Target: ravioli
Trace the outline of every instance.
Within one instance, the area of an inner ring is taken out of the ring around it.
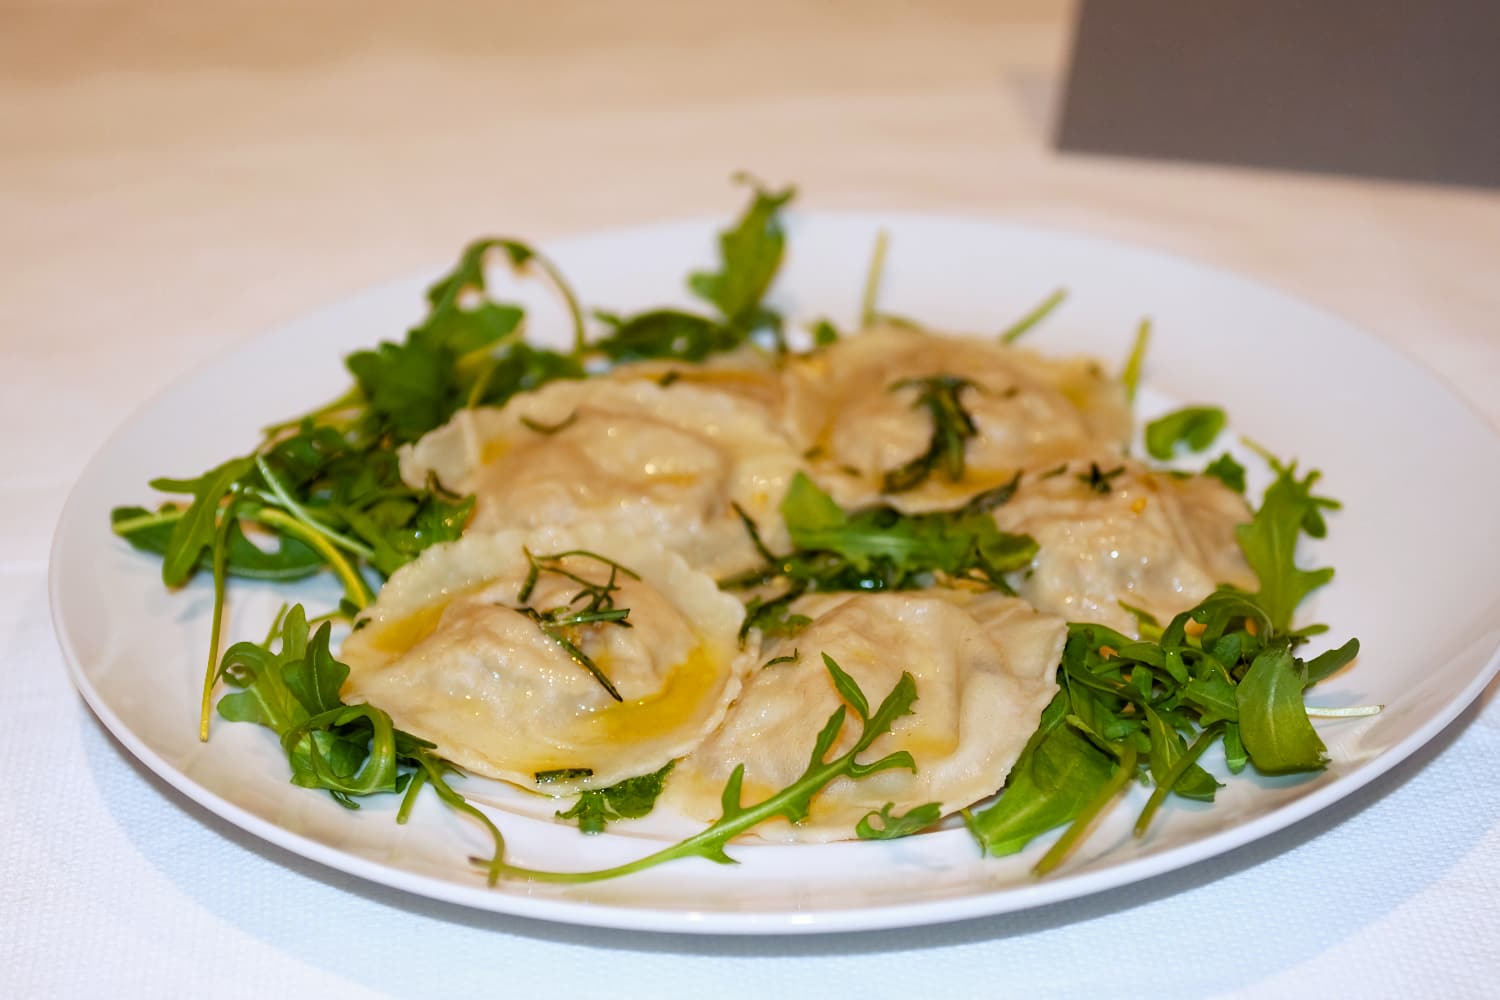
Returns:
[[[1130,412],[1121,386],[1089,360],[1052,360],[984,340],[887,327],[874,329],[788,363],[786,378],[786,425],[819,484],[845,508],[883,501],[910,514],[954,507],[979,491],[1006,483],[1018,470],[1043,463],[1060,461],[1084,451],[1121,450],[1130,437]],[[977,433],[965,445],[965,476],[956,483],[937,473],[912,490],[881,495],[883,475],[927,451],[933,432],[933,417],[917,403],[918,388],[902,382],[940,375],[954,376],[972,383],[959,393],[960,403],[973,419]]]
[[[1200,601],[1223,582],[1253,588],[1254,578],[1235,540],[1235,526],[1250,519],[1245,500],[1211,477],[1180,477],[1152,471],[1139,463],[1106,455],[1091,459],[1078,459],[1025,474],[1013,499],[993,512],[1002,530],[1032,535],[1039,547],[1031,568],[1016,586],[1020,595],[1037,607],[1070,620],[1097,622],[1132,635],[1137,633],[1136,619],[1120,602],[1140,608],[1163,622]]]
[[[558,382],[512,399],[502,408],[468,409],[402,452],[402,477],[410,484],[424,483],[431,474],[447,489],[477,497],[470,530],[487,531],[599,522],[614,525],[621,534],[654,537],[698,567],[717,576],[743,570],[760,561],[734,505],[755,520],[768,544],[784,545],[788,541],[777,508],[798,466],[797,456],[762,405],[695,385],[662,386],[651,380],[599,379]]]
[[[900,812],[935,801],[946,814],[998,791],[1057,688],[1055,676],[1065,637],[1065,623],[1004,595],[949,591],[818,595],[800,600],[793,610],[815,617],[805,631],[763,649],[763,659],[796,654],[796,662],[773,663],[753,673],[720,729],[677,769],[667,794],[688,814],[708,822],[718,816],[718,794],[736,765],[744,763],[744,802],[756,802],[796,780],[807,766],[820,725],[842,702],[820,657],[826,652],[858,683],[874,706],[896,683],[904,670],[914,675],[918,697],[913,713],[902,717],[866,751],[866,761],[903,749],[912,753],[918,771],[888,770],[860,779],[839,778],[813,799],[809,816],[796,826],[779,819],[758,827],[752,835],[769,840],[813,842],[852,838],[859,819],[888,801]],[[848,751],[858,737],[859,725],[851,713],[830,756]]]
[[[780,370],[764,352],[750,348],[741,348],[734,351],[711,356],[699,362],[657,360],[626,363],[610,370],[606,377],[619,380],[650,380],[665,388],[691,386],[730,396],[761,408],[772,421],[778,419],[783,402],[783,389]]]
[[[741,650],[737,635],[743,608],[706,577],[650,539],[631,538],[600,525],[564,530],[467,534],[456,542],[435,546],[393,575],[344,644],[341,658],[351,667],[344,697],[381,705],[399,727],[435,743],[442,755],[472,772],[557,794],[609,784],[655,770],[695,748],[717,725],[758,654],[753,643]],[[593,662],[619,692],[620,702],[522,607],[544,614],[554,608],[580,609],[576,595],[588,585],[610,587],[610,606],[629,610],[627,624],[604,621],[555,630]],[[527,551],[538,557],[571,552],[536,575],[530,595],[522,596],[532,566]],[[553,780],[537,782],[545,772],[565,772]],[[616,570],[600,556],[630,570]]]

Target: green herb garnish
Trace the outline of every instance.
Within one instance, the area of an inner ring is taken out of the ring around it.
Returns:
[[[1212,444],[1226,425],[1226,413],[1219,407],[1190,406],[1176,410],[1147,424],[1144,436],[1146,450],[1152,457],[1163,461],[1172,458],[1178,443],[1185,444],[1191,451],[1202,451]]]
[[[609,558],[584,550],[574,550],[538,556],[523,548],[523,552],[529,563],[528,573],[516,597],[522,606],[515,609],[533,620],[544,634],[594,677],[614,701],[621,702],[623,698],[608,677],[592,658],[587,655],[574,640],[574,629],[584,625],[607,624],[630,628],[629,609],[615,607],[615,594],[619,587],[619,575],[623,574],[633,579],[640,579],[635,572]],[[543,574],[557,575],[578,584],[580,588],[565,604],[543,611],[526,605]],[[570,557],[591,559],[608,567],[609,575],[604,584],[592,581],[563,566],[563,560]]]
[[[1125,390],[1127,401],[1134,404],[1145,361],[1146,352],[1149,344],[1151,329],[1151,319],[1143,318],[1139,323],[1133,343],[1121,373],[1120,379]]]
[[[918,390],[913,408],[925,408],[932,418],[933,426],[930,443],[925,452],[896,469],[886,472],[883,477],[882,490],[886,493],[907,492],[919,486],[937,471],[941,471],[950,482],[958,482],[963,479],[965,468],[965,447],[968,440],[978,434],[978,428],[960,400],[962,390],[977,387],[968,379],[950,375],[937,375],[928,377],[901,379],[890,386],[890,392],[910,388]]]
[[[1218,457],[1205,468],[1202,474],[1217,479],[1234,492],[1244,494],[1246,487],[1245,468],[1227,452]]]
[[[965,818],[984,850],[997,855],[1017,852],[1042,833],[1069,823],[1069,830],[1037,866],[1040,875],[1060,864],[1093,819],[1138,774],[1149,776],[1155,788],[1137,821],[1134,833],[1141,837],[1168,794],[1211,802],[1219,785],[1197,762],[1208,748],[1222,739],[1226,761],[1233,772],[1249,763],[1265,774],[1313,771],[1325,766],[1324,746],[1309,722],[1302,691],[1310,684],[1345,665],[1358,653],[1357,639],[1305,661],[1295,652],[1319,626],[1290,630],[1291,613],[1306,594],[1332,577],[1330,571],[1300,571],[1292,560],[1298,536],[1323,532],[1320,511],[1336,504],[1310,493],[1318,473],[1299,478],[1294,466],[1276,465],[1277,477],[1251,521],[1238,530],[1240,544],[1260,584],[1256,594],[1225,586],[1162,628],[1139,612],[1144,640],[1134,640],[1102,625],[1071,623],[1059,675],[1060,689],[1014,768],[997,803]]]
[[[785,232],[779,211],[794,197],[794,188],[773,192],[755,184],[751,202],[735,225],[719,234],[720,267],[717,271],[693,273],[687,283],[693,294],[715,307],[719,315],[711,317],[676,309],[654,309],[629,317],[595,313],[612,329],[591,347],[613,363],[658,359],[700,361],[711,354],[734,350],[760,334],[769,338],[770,346],[784,352],[783,317],[762,303],[779,270],[785,247]]]
[[[1064,302],[1067,296],[1067,290],[1059,287],[1037,306],[1024,315],[999,335],[1000,343],[1011,344],[1042,322]]]
[[[643,817],[651,811],[664,786],[666,779],[676,762],[670,761],[655,773],[628,778],[606,788],[584,790],[571,808],[554,814],[560,819],[576,821],[581,832],[591,835],[602,833],[609,822]]]
[[[941,816],[941,804],[935,802],[916,806],[904,814],[893,815],[894,803],[888,802],[877,811],[872,810],[856,824],[856,837],[866,840],[889,840],[913,835],[937,823]],[[880,820],[879,826],[875,825],[874,820]]]
[[[809,591],[869,591],[913,589],[933,585],[936,575],[977,582],[1009,593],[1005,574],[1027,567],[1036,553],[1036,542],[1029,536],[1002,532],[987,511],[1009,499],[1019,480],[980,495],[983,501],[951,511],[908,516],[886,506],[848,513],[799,471],[780,507],[795,549],[786,555],[775,555],[766,550],[752,521],[741,513],[766,564],[720,582],[724,589],[746,589],[781,582],[786,587],[777,597],[752,597],[741,635],[756,627],[768,635],[791,635],[810,622],[803,616],[789,614],[789,604]]]
[[[1077,474],[1075,478],[1089,488],[1092,492],[1102,495],[1107,495],[1111,493],[1113,480],[1124,473],[1124,465],[1107,471],[1101,469],[1097,462],[1091,462],[1088,473]]]

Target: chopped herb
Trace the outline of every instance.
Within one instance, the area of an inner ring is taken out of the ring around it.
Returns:
[[[930,444],[925,452],[897,469],[885,472],[881,489],[888,494],[910,491],[923,483],[940,467],[943,474],[952,482],[960,482],[965,475],[965,443],[979,432],[971,416],[964,408],[959,397],[964,389],[976,387],[972,380],[950,375],[936,375],[927,377],[902,379],[890,385],[890,392],[913,387],[919,391],[912,408],[925,408],[931,416],[933,424]]]
[[[973,514],[986,513],[1009,502],[1019,488],[1022,473],[1018,470],[1011,479],[1005,483],[976,494],[955,512],[960,517]]]
[[[553,424],[548,424],[534,420],[524,415],[520,417],[521,423],[529,429],[536,433],[549,436],[557,433],[573,425],[578,420],[578,414],[576,409],[560,422]]]
[[[628,778],[602,789],[591,789],[581,792],[577,802],[566,811],[558,811],[555,815],[560,819],[576,821],[581,833],[592,835],[604,832],[608,823],[623,819],[641,818],[651,812],[664,786],[666,779],[676,762],[670,761],[655,773]]]
[[[544,634],[554,642],[572,659],[590,673],[616,703],[624,700],[618,690],[596,662],[583,651],[571,636],[570,631],[582,625],[609,624],[629,628],[629,609],[615,608],[615,594],[619,587],[618,578],[621,573],[638,580],[638,574],[611,559],[586,550],[572,550],[539,557],[522,548],[530,567],[516,599],[523,605],[515,609],[533,620]],[[580,588],[565,604],[543,611],[526,605],[543,574],[553,574],[579,584]],[[563,560],[571,557],[590,559],[609,567],[609,575],[605,583],[596,583],[563,566]]]
[[[1075,477],[1093,492],[1102,495],[1108,495],[1112,490],[1112,481],[1124,472],[1124,467],[1120,466],[1108,471],[1102,471],[1097,462],[1091,462],[1088,473],[1079,474]]]
[[[533,775],[535,782],[539,784],[547,784],[565,781],[574,781],[592,776],[594,772],[592,768],[582,767],[562,768],[537,772]]]
[[[771,658],[762,665],[762,669],[768,668],[775,665],[782,664],[795,664],[800,662],[800,649],[794,648],[792,653]]]

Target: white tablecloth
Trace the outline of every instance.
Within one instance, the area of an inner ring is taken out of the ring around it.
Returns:
[[[200,809],[144,770],[108,736],[69,686],[51,630],[45,586],[49,535],[71,483],[114,425],[163,386],[258,330],[380,279],[439,266],[471,234],[497,229],[537,236],[732,208],[725,179],[737,167],[798,183],[816,206],[958,211],[1068,227],[1152,245],[1247,273],[1335,311],[1417,357],[1496,423],[1500,300],[1500,195],[1202,166],[1059,156],[1046,143],[1067,36],[1067,7],[1049,3],[575,4],[540,13],[521,3],[411,5],[404,13],[372,13],[364,3],[214,2],[13,4],[0,11],[0,542],[0,757],[6,772],[0,819],[0,995],[19,996],[309,995],[534,996],[948,995],[1488,996],[1500,989],[1500,714],[1493,688],[1432,744],[1373,785],[1312,819],[1232,854],[1127,889],[1010,916],[912,930],[794,939],[699,938],[580,929],[477,913],[368,885],[265,845]]]

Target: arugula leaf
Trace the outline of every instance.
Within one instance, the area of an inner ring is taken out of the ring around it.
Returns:
[[[1202,475],[1215,478],[1222,482],[1225,486],[1237,493],[1243,494],[1246,489],[1246,469],[1227,452],[1218,457],[1205,468]]]
[[[1064,720],[1069,706],[1067,693],[1061,691],[1042,716],[1042,723],[1012,769],[1000,798],[990,807],[964,817],[970,831],[985,852],[996,857],[1017,853],[1036,837],[1071,822],[1108,781],[1112,771],[1112,759]]]
[[[256,723],[276,733],[287,756],[293,784],[326,790],[339,803],[353,810],[357,797],[406,791],[396,821],[405,823],[418,790],[429,785],[446,805],[478,822],[493,839],[495,867],[503,855],[504,837],[488,817],[451,788],[446,776],[461,773],[452,763],[434,754],[432,744],[395,728],[388,714],[373,705],[345,705],[337,693],[349,669],[329,653],[330,626],[325,622],[309,641],[306,613],[300,604],[284,610],[264,643],[241,642],[229,647],[220,663],[219,676],[237,690],[220,698],[217,711],[226,720]]]
[[[1271,625],[1280,632],[1289,628],[1294,610],[1307,594],[1333,579],[1334,569],[1300,570],[1294,560],[1299,534],[1305,530],[1316,538],[1324,529],[1320,509],[1336,505],[1335,501],[1313,496],[1312,489],[1320,474],[1316,470],[1299,480],[1294,464],[1279,468],[1277,478],[1266,491],[1262,504],[1250,522],[1236,528],[1236,537],[1261,586],[1254,598],[1264,609]]]
[[[913,835],[937,823],[941,816],[941,804],[936,802],[928,803],[914,807],[905,814],[893,815],[894,803],[888,802],[879,810],[870,812],[858,821],[855,827],[857,838],[867,840],[889,840]],[[875,819],[881,821],[878,827],[871,821]]]
[[[841,340],[841,334],[835,325],[828,319],[822,318],[815,322],[811,328],[814,345],[818,347],[827,347]]]
[[[742,644],[751,629],[759,629],[764,640],[794,637],[813,622],[809,616],[790,612],[790,602],[793,597],[801,595],[789,592],[773,599],[766,599],[756,595],[747,603],[739,637]]]
[[[312,548],[293,537],[272,536],[277,545],[265,550],[247,539],[238,518],[227,526],[226,571],[232,576],[271,581],[295,581],[317,573],[325,567],[322,557]],[[138,550],[160,556],[165,554],[173,525],[181,519],[185,509],[175,504],[167,503],[154,512],[140,506],[122,506],[111,510],[111,523],[113,531]],[[205,549],[193,571],[212,570],[211,553]]]
[[[676,761],[670,761],[657,772],[625,779],[606,788],[585,790],[580,795],[577,802],[566,811],[557,811],[556,817],[566,820],[576,820],[581,832],[592,835],[603,832],[610,821],[646,816],[653,808]]]
[[[597,310],[595,315],[610,327],[610,331],[591,346],[611,363],[659,359],[699,362],[710,355],[737,349],[761,331],[769,329],[779,350],[785,350],[782,316],[761,304],[780,267],[786,239],[779,211],[795,195],[792,188],[773,193],[756,186],[750,203],[735,225],[719,234],[720,270],[690,274],[688,285],[692,293],[717,308],[717,319],[673,308],[653,309],[626,318]]]
[[[1273,650],[1258,655],[1236,690],[1239,707],[1239,731],[1250,760],[1260,772],[1272,774],[1319,769],[1326,765],[1325,747],[1308,719],[1303,700],[1303,691],[1306,686],[1306,667],[1285,650]]]
[[[1306,679],[1305,686],[1309,687],[1330,676],[1354,660],[1359,652],[1360,645],[1358,638],[1351,638],[1341,646],[1326,651],[1306,662]]]
[[[170,488],[178,492],[192,493],[193,499],[181,517],[173,525],[167,539],[162,566],[162,579],[167,586],[174,587],[186,582],[203,559],[205,551],[213,546],[220,506],[236,484],[253,466],[253,458],[239,457],[227,461],[211,469],[195,480],[154,480],[150,485],[157,489]]]
[[[713,353],[733,349],[740,341],[737,333],[708,318],[674,309],[659,309],[646,312],[624,319],[607,314],[598,314],[613,329],[593,345],[613,363],[668,358],[692,362],[701,361]]]
[[[831,553],[847,564],[839,569],[862,575],[858,589],[872,589],[862,581],[871,576],[893,590],[924,584],[915,577],[936,571],[979,579],[1000,587],[1003,583],[1003,574],[1029,566],[1037,545],[1029,536],[1003,533],[988,514],[974,510],[907,516],[885,506],[847,514],[804,473],[797,473],[780,507],[794,545],[804,553]],[[821,589],[852,589],[832,586]]]
[[[1013,496],[1019,478],[981,495],[955,511],[908,516],[884,506],[848,514],[803,473],[797,473],[780,507],[795,549],[779,557],[766,549],[753,522],[741,510],[740,515],[766,564],[719,582],[723,590],[758,588],[780,580],[786,587],[772,597],[760,592],[748,599],[740,633],[742,643],[752,629],[761,629],[763,637],[792,636],[811,623],[806,616],[791,612],[791,603],[809,591],[867,591],[912,589],[933,585],[935,574],[977,582],[1011,593],[1004,574],[1028,567],[1037,549],[1031,536],[1003,533],[988,512]]]
[[[779,270],[785,247],[785,233],[779,210],[793,198],[795,190],[789,187],[778,192],[769,191],[742,174],[736,179],[753,184],[754,193],[751,203],[736,225],[720,234],[719,243],[721,262],[719,271],[693,273],[689,279],[689,287],[695,295],[714,305],[732,325],[748,328],[758,325],[771,315],[762,309],[760,304]]]
[[[284,664],[282,671],[288,688],[310,715],[316,715],[344,706],[339,693],[349,673],[348,667],[334,659],[329,648],[331,629],[330,623],[323,622],[313,637],[304,655]]]
[[[1357,639],[1303,662],[1292,650],[1321,626],[1289,631],[1292,612],[1308,591],[1327,581],[1332,571],[1301,571],[1292,563],[1298,536],[1327,530],[1320,513],[1338,504],[1311,492],[1317,473],[1299,479],[1294,468],[1272,462],[1278,476],[1250,523],[1239,529],[1239,542],[1261,585],[1255,595],[1224,586],[1165,626],[1141,627],[1147,641],[1134,641],[1104,626],[1072,622],[1059,671],[1060,689],[995,805],[965,819],[982,848],[992,853],[1016,852],[1043,832],[1067,822],[1068,829],[1037,866],[1038,875],[1054,869],[1067,856],[1091,821],[1141,768],[1148,772],[1156,786],[1137,820],[1134,834],[1142,836],[1169,793],[1211,802],[1219,785],[1196,761],[1222,738],[1226,763],[1236,773],[1251,763],[1262,773],[1304,772],[1325,767],[1325,749],[1310,721],[1302,698],[1305,687],[1342,667],[1359,652]],[[1070,780],[1047,788],[1036,770],[1038,761],[1051,757]]]
[[[1222,431],[1227,421],[1225,412],[1219,407],[1191,406],[1176,410],[1148,423],[1144,435],[1146,450],[1154,459],[1163,460],[1171,459],[1178,444],[1185,444],[1191,451],[1200,451],[1210,446]]]

